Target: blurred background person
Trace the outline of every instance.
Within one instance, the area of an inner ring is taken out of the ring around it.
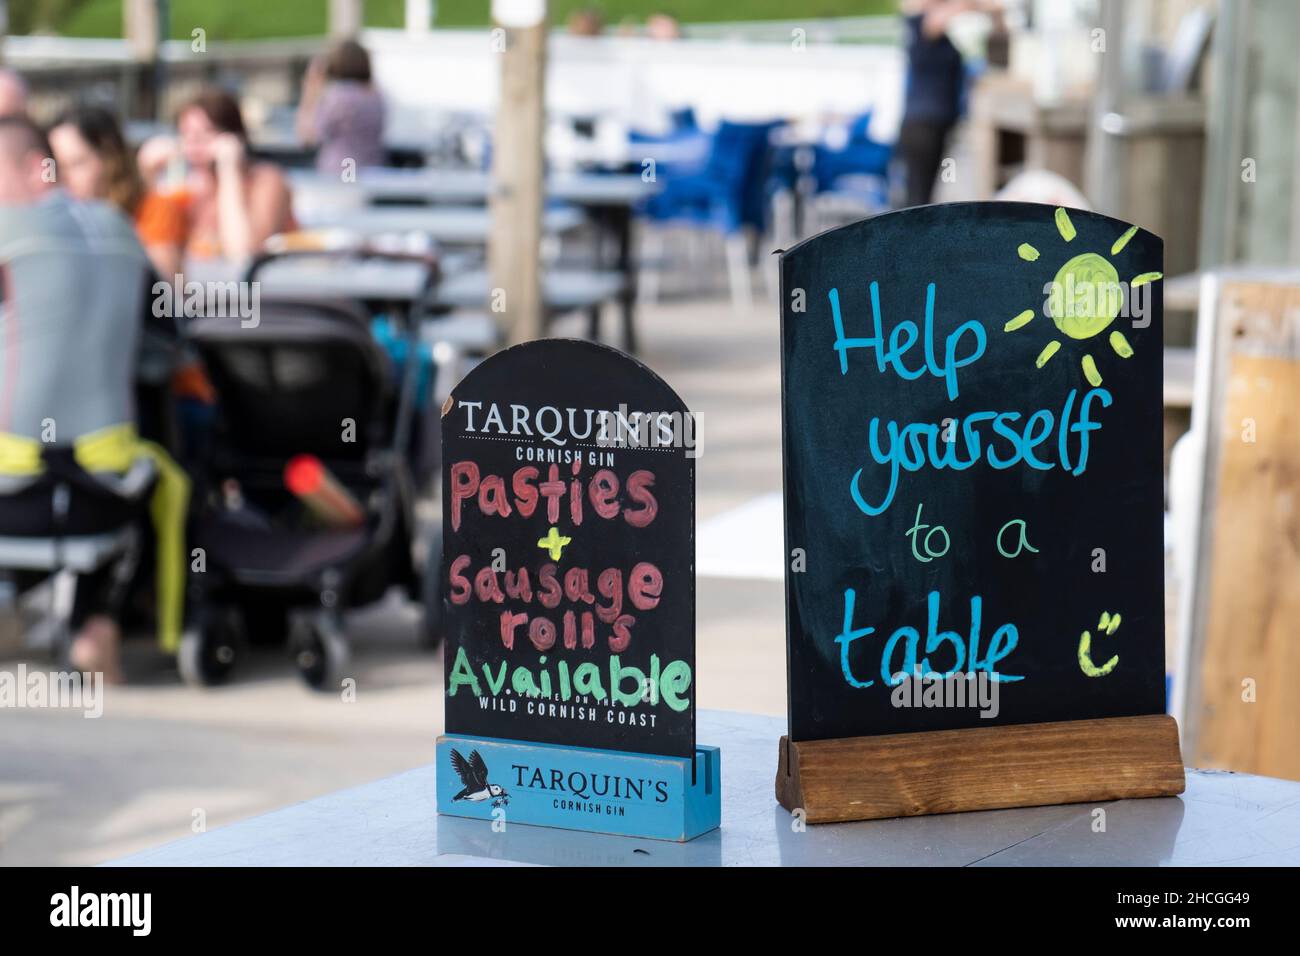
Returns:
[[[588,7],[574,10],[567,19],[566,24],[567,33],[572,36],[595,37],[602,35],[605,28],[605,22],[602,13],[596,8]]]
[[[25,82],[19,74],[12,70],[0,67],[0,117],[25,114],[27,110],[27,87]]]
[[[31,508],[20,494],[45,472],[45,423],[56,422],[58,445],[73,449],[77,465],[105,485],[128,481],[140,452],[134,425],[134,376],[149,263],[129,223],[109,202],[79,202],[45,173],[53,153],[43,132],[25,117],[0,117],[0,266],[6,278],[0,303],[0,367],[8,371],[0,406],[0,506]],[[79,629],[70,649],[71,664],[79,670],[103,672],[107,681],[118,682],[119,626],[108,611],[109,569],[79,579],[72,623]],[[5,523],[20,519],[10,514]]]
[[[244,262],[257,252],[269,236],[293,228],[290,187],[282,171],[272,163],[253,160],[249,154],[246,131],[237,100],[228,92],[212,86],[196,95],[177,115],[181,154],[186,165],[185,194],[188,210],[188,240],[185,255],[200,260],[211,259]]]
[[[186,239],[185,212],[178,197],[147,188],[115,117],[106,110],[96,107],[81,107],[65,113],[51,127],[48,134],[56,163],[58,180],[75,199],[107,199],[133,222],[138,236],[159,276],[169,278],[181,271],[182,251]]]
[[[661,40],[673,40],[680,39],[682,35],[681,26],[675,17],[667,13],[656,13],[649,16],[646,21],[646,34],[650,39]]]
[[[299,137],[304,143],[319,145],[315,166],[321,174],[339,176],[348,160],[354,161],[354,169],[383,165],[387,159],[384,141],[385,107],[383,95],[373,83],[370,57],[365,48],[355,41],[345,39],[324,55],[313,58],[307,72],[296,122]]]
[[[907,62],[903,117],[896,146],[905,172],[904,207],[931,203],[935,180],[941,165],[949,135],[958,118],[964,81],[964,65],[961,53],[947,35],[951,22],[957,15],[983,8],[976,0],[904,0],[901,6],[904,19]]]
[[[233,96],[221,88],[208,87],[193,97],[179,111],[177,121],[179,144],[166,138],[148,140],[140,149],[139,164],[147,185],[166,192],[175,187],[179,169],[179,192],[186,216],[185,264],[220,262],[242,264],[258,251],[271,235],[294,229],[291,192],[287,178],[277,165],[251,158],[240,106]]]

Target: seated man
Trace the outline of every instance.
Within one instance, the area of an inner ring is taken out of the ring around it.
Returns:
[[[169,562],[172,576],[183,559],[178,549],[183,519],[184,477],[134,434],[133,382],[149,264],[130,223],[106,203],[74,201],[59,187],[48,143],[40,129],[24,117],[0,117],[0,494],[12,495],[37,481],[46,469],[49,449],[70,449],[79,468],[112,489],[139,472],[141,462],[161,475],[157,490],[169,496],[170,523],[159,540],[159,571]],[[118,625],[101,613],[87,616],[71,650],[74,667],[104,672],[107,680],[117,679]],[[165,614],[160,616],[160,633],[179,629],[179,591]],[[0,518],[0,534],[11,533],[21,514]],[[87,611],[82,586],[78,588],[79,615]]]

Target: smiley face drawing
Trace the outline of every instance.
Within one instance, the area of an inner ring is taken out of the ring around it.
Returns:
[[[1115,654],[1100,666],[1094,663],[1091,655],[1092,647],[1092,633],[1085,629],[1080,638],[1077,653],[1080,670],[1088,677],[1104,677],[1112,672],[1119,663],[1119,655]],[[1097,628],[1097,637],[1113,635],[1121,624],[1121,614],[1102,611]]]

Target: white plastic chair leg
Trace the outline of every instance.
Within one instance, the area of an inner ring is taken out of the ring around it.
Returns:
[[[639,304],[656,304],[659,298],[661,275],[665,245],[664,236],[662,228],[648,228],[641,231],[641,264],[638,271],[637,286],[637,299]]]
[[[54,573],[48,584],[50,600],[49,612],[27,629],[25,641],[29,649],[48,653],[59,648],[68,637],[74,604],[77,579],[75,572],[65,568]]]

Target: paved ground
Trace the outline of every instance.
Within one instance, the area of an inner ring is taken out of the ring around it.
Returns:
[[[283,652],[260,651],[231,686],[202,693],[184,688],[146,640],[131,645],[129,686],[109,689],[103,718],[91,721],[72,711],[0,709],[0,864],[95,863],[218,825],[429,762],[441,723],[441,660],[416,650],[413,611],[395,603],[369,610],[351,620],[357,694],[351,703],[304,689]],[[751,313],[738,314],[725,302],[662,305],[642,310],[643,355],[702,417],[706,447],[698,465],[698,519],[705,520],[780,489],[777,308],[761,298]],[[783,589],[774,581],[709,578],[698,581],[698,702],[701,707],[784,714]]]

